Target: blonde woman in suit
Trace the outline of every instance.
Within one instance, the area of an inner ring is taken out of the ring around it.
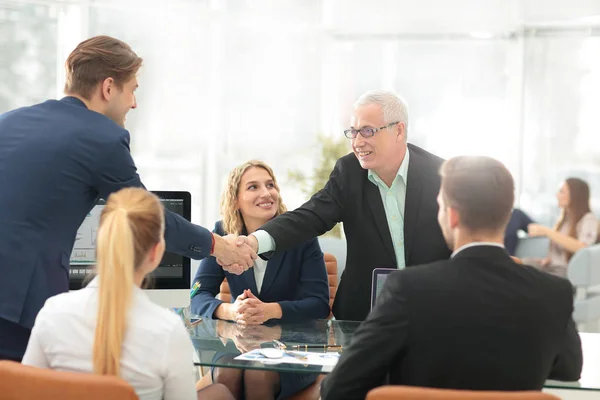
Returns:
[[[239,326],[259,325],[277,322],[303,322],[327,318],[330,312],[328,279],[323,257],[317,238],[312,238],[266,261],[257,259],[253,267],[238,275],[224,271],[213,256],[205,259],[201,264],[194,280],[202,284],[191,302],[192,311],[207,318],[215,318],[237,322]],[[221,202],[222,221],[217,222],[214,233],[221,235],[247,235],[268,221],[286,211],[273,170],[262,161],[250,161],[232,169]],[[237,399],[285,399],[313,383],[318,375],[313,374],[279,373],[268,371],[245,370],[229,368],[216,368],[212,374],[214,381],[225,384]],[[226,277],[232,296],[232,303],[226,303],[215,298],[221,284]]]

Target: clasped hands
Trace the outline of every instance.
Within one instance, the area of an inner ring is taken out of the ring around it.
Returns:
[[[227,311],[227,319],[242,325],[259,325],[270,319],[277,318],[281,318],[282,311],[278,303],[264,303],[259,299],[247,288],[242,294],[237,297],[234,303],[228,304]]]
[[[221,237],[222,238],[224,245],[219,247],[219,251],[215,251],[215,257],[218,264],[226,271],[233,274],[239,275],[246,271],[253,266],[254,261],[257,257],[258,243],[254,236],[244,236],[228,235]]]

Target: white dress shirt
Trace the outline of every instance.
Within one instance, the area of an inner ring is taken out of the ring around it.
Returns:
[[[193,400],[197,399],[193,369],[193,346],[182,320],[174,313],[151,302],[141,288],[135,286],[121,356],[121,377],[133,387],[140,400]],[[22,363],[29,365],[61,371],[82,372],[92,373],[92,355],[97,313],[98,293],[97,279],[94,279],[87,287],[77,291],[58,295],[47,300],[37,317]]]
[[[255,278],[256,285],[258,293],[254,295],[260,294],[263,281],[266,270],[267,265],[267,261],[257,258],[254,263],[253,270]]]

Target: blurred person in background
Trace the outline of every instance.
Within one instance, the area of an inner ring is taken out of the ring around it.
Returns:
[[[591,212],[590,203],[590,189],[586,182],[577,178],[568,178],[561,185],[557,197],[558,202],[561,212],[557,222],[553,229],[536,223],[528,225],[528,232],[530,236],[540,236],[547,237],[550,241],[548,256],[535,262],[536,266],[546,271],[562,277],[567,277],[567,269],[568,263],[574,253],[583,248],[596,243],[598,236],[598,218]]]
[[[165,250],[164,230],[165,226],[164,209],[157,196],[140,188],[126,188],[110,195],[101,215],[97,238],[97,276],[83,289],[49,298],[37,316],[23,360],[23,364],[63,371],[90,373],[121,377],[132,386],[141,400],[161,400],[231,399],[231,393],[222,385],[211,386],[196,394],[193,357],[194,348],[183,322],[178,315],[151,302],[141,288],[142,282],[159,265]]]
[[[518,232],[521,231],[528,232],[528,226],[534,222],[525,212],[518,208],[514,208],[512,212],[511,217],[506,228],[504,241],[505,247],[511,256],[514,256],[517,247],[518,241]]]
[[[214,257],[208,257],[201,262],[194,281],[201,286],[191,301],[192,312],[205,317],[232,321],[245,325],[259,325],[276,322],[303,322],[326,318],[330,315],[328,279],[323,256],[317,238],[313,237],[267,260],[257,259],[252,269],[238,275],[223,271]],[[263,161],[249,161],[235,168],[230,172],[227,185],[222,195],[221,204],[222,221],[216,223],[214,232],[219,235],[248,235],[272,219],[286,211],[273,170]],[[318,374],[289,373],[233,368],[214,368],[211,374],[214,382],[225,384],[237,399],[285,399],[313,383]],[[225,277],[228,282],[233,302],[227,303],[215,298]]]

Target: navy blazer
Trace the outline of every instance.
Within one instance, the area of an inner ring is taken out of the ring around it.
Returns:
[[[78,228],[100,197],[105,198],[111,193],[125,187],[144,187],[130,153],[130,133],[102,114],[89,110],[83,102],[73,97],[66,97],[59,101],[51,100],[33,106],[20,108],[0,115],[0,318],[31,328],[37,314],[47,298],[69,290],[69,275],[70,257]],[[212,238],[208,230],[190,223],[180,216],[166,211],[166,236],[167,250],[197,259],[209,256]]]
[[[194,279],[194,283],[199,281],[201,285],[199,290],[191,301],[191,308],[193,313],[209,318],[214,318],[215,309],[224,302],[215,298],[219,291],[221,283],[227,278],[232,297],[232,303],[246,289],[250,289],[255,296],[264,302],[276,302],[281,306],[282,312],[281,322],[293,322],[326,318],[330,315],[328,278],[322,253],[317,238],[313,238],[287,251],[279,253],[268,261],[260,294],[258,294],[254,273],[252,268],[239,275],[235,275],[224,271],[217,263],[214,257],[205,258],[201,263]],[[220,220],[215,226],[214,232],[221,235],[225,234]]]

